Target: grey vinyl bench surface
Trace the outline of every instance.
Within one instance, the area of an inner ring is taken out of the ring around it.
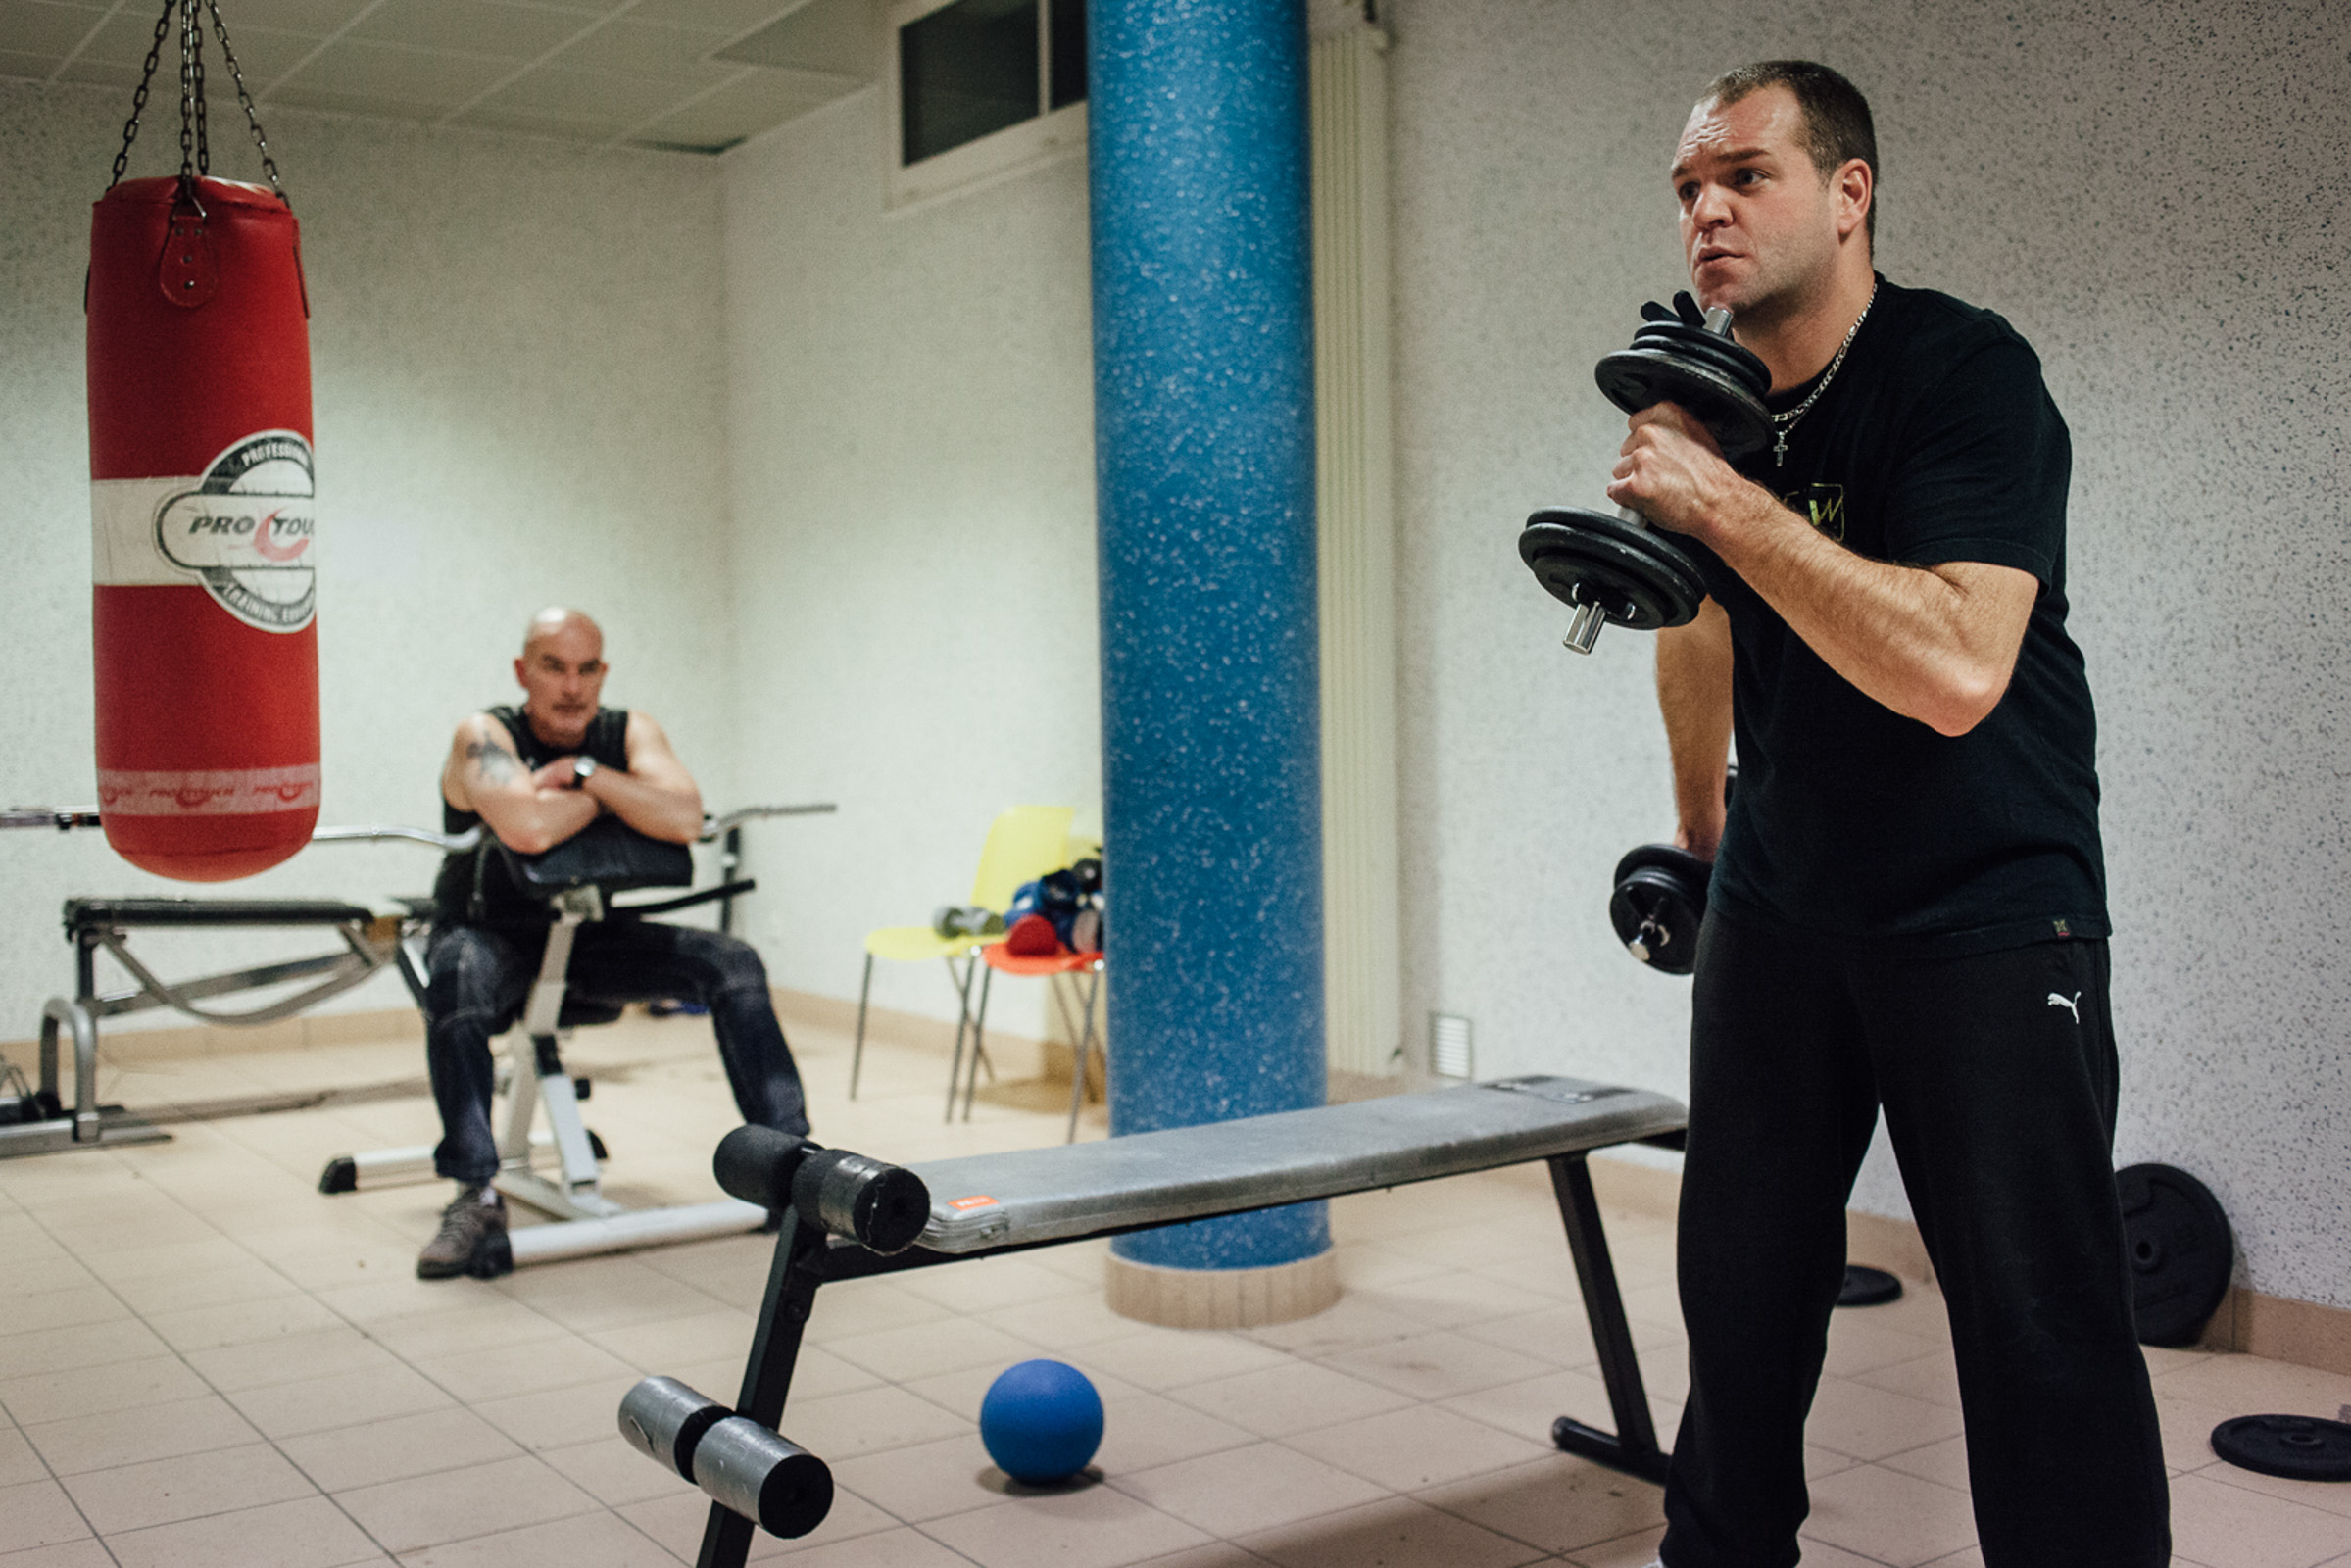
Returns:
[[[1066,1145],[909,1164],[932,1194],[931,1216],[917,1246],[934,1252],[957,1255],[1080,1238],[1418,1182],[1679,1133],[1688,1114],[1680,1102],[1650,1092],[1556,1076],[1532,1076]]]

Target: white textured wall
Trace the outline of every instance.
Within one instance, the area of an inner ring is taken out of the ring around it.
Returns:
[[[304,232],[319,480],[324,822],[438,823],[437,767],[459,716],[514,692],[510,664],[523,620],[544,602],[569,600],[601,614],[615,670],[607,699],[660,715],[715,803],[732,789],[722,392],[718,170],[711,161],[274,112],[265,120]],[[129,95],[112,90],[0,83],[0,582],[7,586],[0,707],[0,803],[81,804],[94,798],[88,619],[89,529],[81,295],[91,202],[102,192]],[[132,871],[94,834],[0,833],[0,1040],[33,1034],[42,997],[71,988],[71,960],[56,919],[67,895],[202,892]],[[427,886],[436,862],[426,849],[325,846],[227,892],[375,899]],[[211,941],[164,933],[137,947],[168,976],[244,961],[256,953],[325,950],[318,935]],[[176,136],[157,97],[131,172],[162,172]],[[341,1001],[344,1006],[405,1005],[399,983],[386,975]],[[221,133],[216,173],[253,178],[249,148]]]
[[[725,159],[730,475],[740,657],[734,687],[744,787],[761,797],[837,800],[840,815],[757,828],[750,858],[764,886],[746,913],[779,982],[854,999],[868,928],[927,921],[936,904],[966,902],[983,835],[998,809],[1020,803],[1070,805],[1100,831],[1100,742],[1087,215],[1083,160],[1069,155],[959,194],[885,213],[880,93],[867,89],[735,151]],[[954,995],[937,965],[877,964],[875,1004],[953,1019]],[[1042,987],[1031,981],[1000,987],[990,1017],[1024,1034],[1042,1029]]]
[[[1682,1090],[1688,984],[1642,972],[1614,946],[1601,897],[1617,855],[1673,825],[1644,637],[1614,631],[1587,661],[1557,648],[1566,613],[1539,592],[1511,550],[1520,519],[1537,503],[1592,503],[1622,429],[1591,385],[1592,363],[1629,337],[1636,305],[1682,282],[1665,166],[1689,105],[1710,75],[1744,60],[1802,54],[1836,65],[1873,99],[1882,146],[1882,270],[2000,310],[2036,345],[2076,441],[2071,587],[2099,710],[2125,1087],[2118,1159],[2175,1162],[2207,1180],[2233,1217],[2254,1289],[2351,1306],[2351,1103],[2344,1061],[2351,1035],[2351,820],[2344,673],[2351,359],[2339,216],[2351,10],[2331,2],[2100,5],[1703,3],[1652,8],[1510,0],[1393,0],[1402,635],[1407,1019],[1439,1006],[1476,1020],[1482,1073],[1567,1069]],[[1904,1212],[1890,1158],[1880,1149],[1861,1183],[1864,1207]]]

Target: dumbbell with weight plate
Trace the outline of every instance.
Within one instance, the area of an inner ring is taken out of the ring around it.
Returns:
[[[1617,864],[1609,905],[1610,922],[1634,957],[1667,974],[1685,975],[1691,972],[1711,876],[1710,864],[1690,852],[1670,844],[1646,844],[1630,851]]]
[[[1706,593],[1697,564],[1666,535],[1628,508],[1611,512],[1548,507],[1532,514],[1519,539],[1520,556],[1549,593],[1577,609],[1564,646],[1588,654],[1606,622],[1647,631],[1689,623]],[[1628,349],[1604,357],[1594,370],[1599,389],[1629,415],[1670,401],[1689,411],[1709,432],[1726,458],[1759,450],[1771,440],[1772,420],[1764,400],[1771,374],[1759,357],[1731,339],[1731,313],[1722,307],[1701,313],[1687,292],[1676,295],[1674,310],[1651,303],[1643,306],[1644,323]]]
[[[951,940],[960,936],[986,937],[1002,934],[1005,928],[1004,916],[978,906],[939,906],[934,915],[932,928],[937,935]]]
[[[1657,843],[1639,846],[1620,858],[1613,877],[1608,910],[1615,931],[1635,958],[1666,973],[1684,975],[1692,970],[1711,879],[1711,863],[1677,845]],[[1735,762],[1726,766],[1724,792],[1726,809],[1737,785],[1739,767]]]

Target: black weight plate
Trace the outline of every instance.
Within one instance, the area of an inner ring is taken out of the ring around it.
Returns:
[[[2119,1170],[2116,1179],[2132,1277],[2137,1337],[2143,1345],[2183,1346],[2192,1343],[2225,1298],[2233,1267],[2233,1237],[2222,1206],[2205,1186],[2187,1172],[2151,1162]]]
[[[1533,514],[1518,541],[1522,559],[1549,593],[1569,605],[1597,604],[1612,622],[1642,631],[1682,625],[1693,619],[1706,591],[1703,579],[1691,560],[1657,532],[1605,514],[1572,509],[1545,509]]]
[[[1735,383],[1759,399],[1769,392],[1771,376],[1768,367],[1751,351],[1732,339],[1680,323],[1651,323],[1638,330],[1632,347],[1647,348],[1695,360],[1721,369]]]
[[[2220,1457],[2236,1466],[2264,1474],[2305,1481],[2351,1481],[2351,1423],[2277,1413],[2235,1417],[2218,1424],[2211,1434],[2211,1447]]]
[[[1691,972],[1711,876],[1708,862],[1674,845],[1652,844],[1638,847],[1620,859],[1613,880],[1608,911],[1615,932],[1637,958],[1665,973],[1680,975]],[[1658,935],[1643,936],[1643,922],[1652,924]]]
[[[1773,428],[1769,413],[1762,400],[1719,367],[1680,354],[1640,346],[1603,357],[1594,371],[1599,390],[1628,415],[1669,400],[1682,406],[1707,427],[1726,458],[1736,458],[1761,449],[1770,442]]]
[[[1889,1272],[1869,1266],[1848,1264],[1844,1271],[1844,1279],[1837,1303],[1840,1307],[1855,1307],[1886,1303],[1899,1298],[1903,1289],[1898,1278]]]

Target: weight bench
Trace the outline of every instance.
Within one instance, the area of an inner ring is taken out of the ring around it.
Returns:
[[[169,1141],[169,1134],[148,1119],[98,1101],[97,1070],[101,1020],[168,1006],[204,1023],[255,1027],[289,1017],[369,979],[395,961],[409,975],[411,962],[403,944],[425,923],[413,905],[406,913],[384,913],[351,903],[313,900],[84,897],[66,900],[62,921],[76,957],[73,996],[51,998],[44,1005],[38,1045],[38,1084],[13,1096],[0,1095],[0,1158],[76,1149]],[[129,951],[135,930],[321,927],[341,937],[341,951],[172,983],[160,978]],[[0,813],[0,827],[50,826],[62,831],[100,825],[98,812],[25,808]],[[369,841],[407,838],[461,849],[471,844],[402,827],[322,828],[313,841]],[[220,1011],[202,1003],[307,979],[317,982],[294,995],[240,1012]],[[99,992],[94,959],[103,949],[137,982],[131,989]],[[61,1099],[60,1030],[72,1034],[74,1061],[74,1099],[70,1108]],[[239,1102],[244,1110],[293,1108],[320,1099],[313,1093]]]
[[[740,1128],[721,1145],[715,1163],[721,1185],[745,1201],[786,1209],[736,1407],[731,1410],[665,1377],[642,1381],[621,1403],[620,1433],[641,1451],[699,1485],[714,1498],[698,1560],[702,1568],[742,1568],[757,1525],[780,1536],[802,1536],[821,1522],[832,1500],[831,1477],[820,1461],[777,1434],[806,1324],[820,1285],[1543,1160],[1547,1163],[1616,1423],[1612,1434],[1561,1415],[1550,1431],[1557,1447],[1661,1484],[1668,1458],[1657,1443],[1585,1156],[1592,1150],[1638,1141],[1679,1149],[1687,1109],[1666,1096],[1561,1077],[1534,1076],[1090,1142],[895,1167],[759,1128]]]

